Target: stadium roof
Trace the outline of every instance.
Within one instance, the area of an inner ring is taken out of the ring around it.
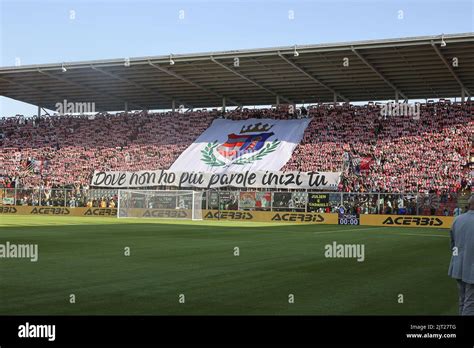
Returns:
[[[123,110],[126,101],[129,109],[171,109],[174,100],[174,106],[199,107],[221,106],[225,97],[225,105],[271,105],[278,100],[282,103],[296,103],[333,102],[336,95],[338,101],[360,101],[393,100],[396,94],[402,99],[413,99],[457,97],[474,93],[474,33],[458,34],[327,44],[281,47],[260,49],[115,59],[8,67],[0,67],[0,95],[54,110],[55,104],[65,99],[69,102],[95,102],[97,111]],[[456,57],[459,66],[452,66]]]

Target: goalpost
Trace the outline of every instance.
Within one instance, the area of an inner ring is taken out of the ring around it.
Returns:
[[[124,218],[130,217],[143,218],[180,219],[185,220],[202,220],[202,192],[198,191],[184,190],[147,190],[125,189],[118,190],[117,218]]]

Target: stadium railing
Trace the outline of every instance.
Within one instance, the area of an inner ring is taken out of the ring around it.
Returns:
[[[451,193],[389,193],[373,192],[369,193],[343,192],[274,191],[208,190],[202,196],[202,208],[210,210],[284,211],[301,212],[340,212],[342,208],[346,213],[361,214],[435,215],[440,216],[453,216],[457,206],[464,212],[465,206],[464,198],[469,196],[469,192]],[[113,208],[117,207],[117,189],[103,189],[37,188],[33,189],[15,188],[0,188],[0,205],[35,206],[68,207],[92,207]]]

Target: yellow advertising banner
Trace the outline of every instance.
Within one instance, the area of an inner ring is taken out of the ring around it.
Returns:
[[[79,207],[74,208],[68,207],[56,207],[34,206],[0,206],[0,214],[17,215],[45,215],[68,216],[80,216],[103,217],[117,217],[118,208],[103,208],[93,207],[95,208]],[[191,218],[191,210],[161,209],[130,208],[122,211],[121,217],[137,217],[182,219]]]
[[[339,224],[338,214],[329,213],[291,212],[251,211],[223,210],[225,211],[211,210],[202,210],[202,216],[204,220],[250,221],[261,222],[299,223],[316,224]],[[419,216],[397,215],[376,215],[364,214],[360,216],[360,225],[373,226],[410,227],[443,228],[450,228],[454,218],[443,216]],[[76,208],[64,207],[26,206],[15,206],[5,205],[0,207],[0,215],[37,215],[111,217],[117,217],[117,208],[92,208],[80,207]],[[159,218],[180,219],[191,219],[191,210],[159,209],[151,209],[137,208],[133,209],[122,210],[121,217],[130,217]]]
[[[192,219],[192,211],[188,209],[158,209],[136,208],[129,208],[127,209],[120,209],[120,217],[130,217],[153,218],[181,219]]]
[[[208,220],[220,220],[243,221],[268,222],[295,223],[329,224],[338,224],[338,214],[315,213],[295,212],[281,212],[259,211],[229,211],[207,210],[203,210],[203,219]]]
[[[360,216],[360,225],[377,226],[409,227],[443,228],[450,228],[452,224],[454,217],[438,216],[419,216],[397,215],[368,215],[364,214]]]
[[[75,208],[65,207],[56,207],[34,206],[0,206],[0,215],[45,215],[68,216],[93,216],[112,217],[116,217],[117,213],[117,208],[93,208],[79,207]]]

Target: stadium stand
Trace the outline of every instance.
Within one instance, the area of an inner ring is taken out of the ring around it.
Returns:
[[[312,117],[311,122],[305,133],[304,138],[283,170],[320,171],[345,171],[339,190],[349,192],[435,192],[446,195],[470,188],[472,184],[467,166],[473,149],[474,120],[473,116],[474,104],[470,102],[462,104],[441,101],[422,104],[420,119],[416,120],[408,116],[380,118],[380,105],[324,104],[301,109],[291,115],[286,108],[230,111],[224,117],[234,119]],[[92,172],[96,170],[123,170],[168,169],[178,156],[185,149],[209,126],[213,119],[223,116],[217,110],[183,113],[160,113],[98,114],[93,117],[83,116],[58,116],[35,118],[13,117],[2,119],[0,123],[0,162],[4,164],[0,185],[7,187],[35,188],[42,187],[87,186]],[[351,163],[345,164],[344,153],[348,153]],[[366,159],[368,166],[361,168],[361,159]]]

